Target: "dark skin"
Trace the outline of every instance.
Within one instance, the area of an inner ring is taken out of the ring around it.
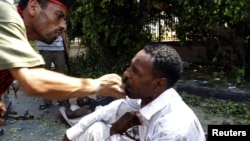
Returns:
[[[153,76],[153,69],[154,69],[153,65],[154,57],[148,54],[143,50],[142,50],[137,53],[133,59],[132,58],[131,64],[124,73],[123,76],[123,85],[125,85],[125,92],[128,97],[134,99],[140,99],[142,100],[141,105],[141,107],[143,107],[152,101],[167,89],[167,79],[163,77],[157,76],[159,77]],[[134,126],[142,124],[140,122],[140,121],[136,115],[136,112],[127,112],[119,119],[113,124],[110,130],[110,135],[118,134],[122,134],[130,128]],[[65,133],[63,140],[61,141],[69,141]]]
[[[141,125],[139,118],[136,116],[136,112],[128,112],[126,113],[118,120],[113,124],[112,125],[111,129],[110,130],[110,134],[111,136],[115,134],[121,134],[125,132],[130,128],[134,126]]]
[[[67,136],[66,134],[65,134],[62,140],[63,141],[70,141]]]
[[[85,105],[88,104],[88,101],[84,101],[87,99],[85,97],[85,99],[82,97],[78,98],[77,99],[77,105],[81,107],[82,108],[76,109],[78,110],[72,111],[70,108],[70,104],[68,100],[64,101],[65,107],[64,105],[65,109],[65,112],[68,118],[72,119],[75,118],[81,117],[85,115],[89,114],[93,111],[91,111],[89,105]]]
[[[133,98],[139,98],[142,100],[141,105],[141,107],[143,107],[152,101],[162,93],[166,88],[167,84],[167,80],[164,78],[159,77],[155,77],[152,75],[153,71],[153,64],[154,58],[147,54],[142,50],[136,54],[136,56],[132,59],[131,64],[124,73],[123,76],[123,82],[125,85],[125,90],[128,97]],[[118,120],[113,124],[110,130],[110,135],[118,134],[122,134],[130,128],[137,125],[141,125],[140,121],[137,116],[135,112],[127,112]]]
[[[141,107],[145,106],[146,105],[152,101],[162,93],[167,87],[167,79],[163,77],[159,77],[153,76],[153,72],[154,68],[153,65],[154,59],[155,58],[150,55],[145,53],[146,52],[142,50],[137,53],[133,59],[132,58],[131,64],[124,73],[123,76],[123,84],[125,84],[125,90],[126,94],[129,98],[136,99],[140,99],[142,100]]]
[[[73,112],[70,108],[70,104],[68,100],[64,101],[65,106],[63,107],[65,107],[65,111],[68,118],[74,118],[81,117],[88,114],[92,112],[89,107],[89,105],[84,105],[84,103],[88,102],[86,101],[81,97],[80,96],[77,100],[77,105],[82,107],[78,109],[74,111]],[[65,134],[62,140],[63,141],[70,141],[66,135],[67,134]]]
[[[76,100],[76,102],[79,107],[79,108],[73,111],[70,107],[71,107],[69,100],[62,101],[65,109],[65,113],[67,117],[67,118],[72,119],[82,117],[89,114],[95,110],[96,106],[103,106],[108,104],[115,99],[111,97],[102,98],[98,100],[93,99],[86,96],[84,97],[78,97]],[[64,119],[64,116],[60,114],[59,117],[62,122],[68,124],[66,119]]]
[[[86,115],[91,113],[93,111],[91,110],[89,105],[81,105],[83,101],[81,101],[80,105],[77,101],[77,105],[81,107],[80,108],[74,111],[71,110],[70,107],[71,104],[70,104],[69,100],[67,100],[63,101],[63,102],[65,109],[65,113],[68,118],[71,119],[82,117]],[[72,125],[69,125],[64,117],[60,114],[59,113],[58,117],[62,123],[64,123],[70,126]],[[77,100],[79,101],[79,97]]]

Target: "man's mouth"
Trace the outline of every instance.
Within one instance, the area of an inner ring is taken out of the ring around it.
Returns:
[[[131,88],[129,83],[127,79],[125,77],[122,81],[124,86],[124,88],[126,95],[128,94]]]
[[[58,37],[61,33],[60,32],[56,32],[56,37]]]

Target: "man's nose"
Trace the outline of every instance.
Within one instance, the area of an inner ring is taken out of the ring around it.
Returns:
[[[67,26],[66,22],[64,21],[66,20],[62,20],[60,23],[60,27],[64,32],[66,30]]]
[[[129,77],[129,68],[128,68],[124,71],[123,76],[123,78],[126,79]]]

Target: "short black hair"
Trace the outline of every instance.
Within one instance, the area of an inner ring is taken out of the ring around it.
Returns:
[[[74,1],[75,0],[55,0],[63,4],[69,9],[72,5]],[[27,5],[29,0],[19,0],[18,6],[23,10]],[[37,0],[39,4],[40,4],[42,8],[45,8],[50,0]]]
[[[168,84],[167,88],[169,88],[171,87],[177,82],[181,75],[183,71],[182,61],[180,56],[176,50],[170,46],[162,44],[152,44],[144,47],[144,51],[154,57],[153,68],[153,76],[158,77],[164,77],[168,80]]]

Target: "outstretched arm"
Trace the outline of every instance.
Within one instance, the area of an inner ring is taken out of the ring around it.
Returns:
[[[119,98],[126,97],[119,91],[121,84],[121,77],[116,74],[107,74],[100,77],[96,79],[88,78],[78,78],[72,77],[59,73],[41,68],[16,68],[10,69],[11,75],[17,80],[24,91],[27,95],[31,96],[40,97],[48,99],[67,99],[77,97],[90,95],[95,94],[102,96],[109,96]]]

